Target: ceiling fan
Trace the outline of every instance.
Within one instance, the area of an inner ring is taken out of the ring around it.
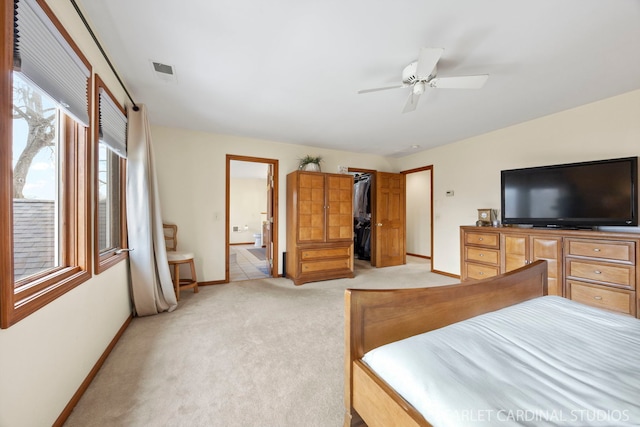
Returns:
[[[437,63],[444,52],[444,48],[421,48],[418,60],[411,63],[404,68],[402,74],[402,84],[392,86],[368,89],[358,91],[359,94],[391,89],[411,87],[411,91],[404,107],[403,113],[411,112],[415,110],[419,99],[427,87],[432,88],[457,88],[468,89],[481,88],[488,78],[488,74],[466,76],[446,77],[437,77]]]

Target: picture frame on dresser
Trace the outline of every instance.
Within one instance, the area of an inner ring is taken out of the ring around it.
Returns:
[[[491,209],[484,208],[476,210],[478,211],[478,218],[476,224],[478,226],[487,226],[491,225],[493,217],[492,210],[492,209]]]

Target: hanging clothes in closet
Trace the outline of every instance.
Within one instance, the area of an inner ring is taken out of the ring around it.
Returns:
[[[354,249],[355,255],[358,259],[371,260],[370,249],[371,221],[371,207],[370,203],[371,197],[371,174],[357,174],[354,178],[353,206],[354,208]]]

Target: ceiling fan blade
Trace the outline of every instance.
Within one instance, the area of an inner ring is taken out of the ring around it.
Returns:
[[[419,94],[415,94],[412,89],[407,99],[406,103],[402,112],[405,113],[414,111],[417,107],[417,106],[420,96]]]
[[[431,74],[442,55],[445,49],[441,48],[421,48],[419,56],[416,71],[416,76],[420,79],[427,79]]]
[[[406,86],[407,85],[401,84],[399,85],[390,86],[386,87],[374,88],[370,89],[360,90],[356,93],[361,94],[373,92],[386,90],[393,89],[402,88]]]
[[[481,88],[485,83],[489,76],[490,75],[485,74],[483,75],[449,77],[437,77],[428,82],[429,86],[435,88],[453,88],[472,89]]]

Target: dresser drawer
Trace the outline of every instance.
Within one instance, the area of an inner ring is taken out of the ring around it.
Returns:
[[[498,266],[494,267],[472,263],[465,263],[466,277],[470,279],[483,279],[495,276],[499,274],[499,270]]]
[[[499,241],[500,241],[498,233],[479,233],[481,232],[476,233],[470,232],[472,233],[466,233],[466,244],[498,249],[499,247]]]
[[[500,253],[498,250],[487,249],[472,247],[466,247],[466,259],[470,261],[476,261],[490,264],[495,265],[499,265]]]
[[[346,247],[328,248],[320,248],[304,249],[300,249],[300,258],[302,261],[311,260],[315,260],[328,258],[349,257],[351,256],[351,246],[344,246]]]
[[[577,256],[597,258],[620,261],[634,264],[635,260],[635,243],[628,241],[596,241],[573,239],[568,239],[567,251],[567,255],[572,256]]]
[[[627,314],[635,315],[635,292],[626,291],[602,286],[573,281],[568,281],[570,297],[570,299],[589,305],[605,309],[619,312]]]
[[[633,266],[628,266],[615,264],[611,264],[573,259],[568,259],[566,266],[566,276],[574,278],[584,279],[613,284],[631,289],[635,289],[635,270]]]

